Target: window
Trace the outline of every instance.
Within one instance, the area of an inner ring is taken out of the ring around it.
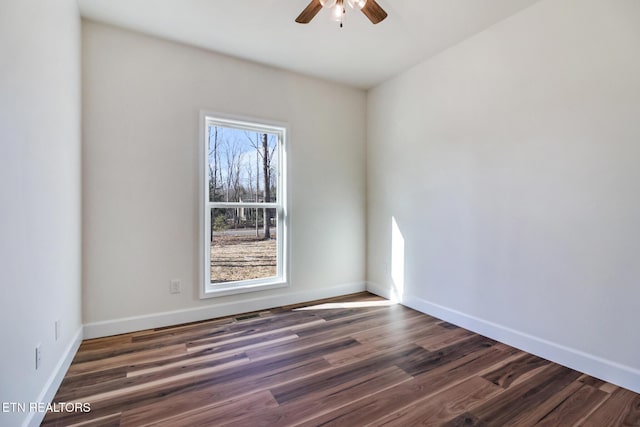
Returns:
[[[203,113],[201,118],[203,167],[202,196],[203,284],[201,290],[202,298],[254,291],[287,286],[287,259],[286,164],[286,127],[282,125],[227,117]]]

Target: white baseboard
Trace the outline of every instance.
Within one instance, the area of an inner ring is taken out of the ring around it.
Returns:
[[[51,403],[72,361],[75,356],[80,345],[83,339],[83,329],[82,325],[77,331],[62,357],[59,361],[42,391],[35,402]],[[23,424],[24,427],[36,427],[40,425],[46,414],[45,412],[29,412]]]
[[[367,282],[366,286],[366,290],[369,292],[387,299],[392,299],[394,295],[393,295],[391,290],[389,287],[385,287],[375,283],[369,282]]]
[[[543,358],[633,391],[640,394],[640,370],[627,366],[575,349],[515,330],[505,326],[472,316],[414,296],[404,294],[401,304],[426,314],[433,316],[482,335]],[[367,291],[389,299],[392,295],[391,290],[381,285],[369,282],[367,286]]]
[[[333,297],[366,291],[366,282],[357,282],[322,289],[243,299],[239,301],[210,305],[202,307],[130,317],[98,322],[89,323],[84,325],[84,338],[89,339],[179,324],[204,320],[247,312],[267,309],[280,306],[300,303],[320,299]]]

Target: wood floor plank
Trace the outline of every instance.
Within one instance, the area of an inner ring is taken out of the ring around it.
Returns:
[[[175,330],[168,330],[164,329],[151,334],[132,337],[132,344],[141,348],[162,345],[169,345],[177,343],[183,343],[188,340],[193,340],[220,337],[226,338],[233,335],[229,327],[235,323],[231,322],[220,326],[202,325],[194,326],[187,328]]]
[[[267,371],[263,374],[250,375],[245,378],[239,377],[235,381],[221,382],[214,378],[180,388],[163,390],[161,395],[150,396],[127,408],[122,417],[123,423],[134,426],[143,422],[154,420],[161,420],[180,412],[184,412],[205,405],[215,403],[223,403],[235,399],[240,399],[255,392],[267,390],[274,385],[310,375],[328,368],[330,366],[322,359],[315,359],[308,361],[301,361],[276,370]]]
[[[608,394],[594,387],[585,384],[576,391],[567,397],[561,404],[557,406],[550,412],[536,425],[540,427],[569,426],[575,425],[584,419],[590,413],[592,408],[599,406],[608,396]]]
[[[105,383],[111,381],[127,377],[128,366],[118,366],[113,368],[107,367],[100,370],[90,371],[85,373],[72,376],[65,376],[60,386],[58,393],[63,392],[68,389],[77,389],[88,386]]]
[[[390,328],[380,327],[374,328],[377,332],[374,334],[356,333],[351,335],[364,345],[361,346],[325,355],[325,359],[335,366],[353,363],[370,357],[372,353],[386,351],[390,349],[398,347],[406,343],[415,343],[419,345],[418,340],[431,333],[435,323],[431,323],[423,327],[416,326],[415,328],[408,330],[401,330],[391,327]],[[405,323],[412,323],[413,318]]]
[[[461,341],[473,335],[473,333],[467,330],[460,328],[450,329],[452,328],[444,328],[440,325],[436,324],[434,328],[430,329],[430,333],[424,337],[416,339],[415,343],[431,351],[435,351],[450,345]]]
[[[578,380],[581,382],[587,385],[591,386],[595,388],[599,388],[605,384],[606,384],[606,382],[602,380],[593,377],[585,374]]]
[[[546,401],[580,377],[580,373],[558,365],[550,365],[528,381],[508,389],[498,396],[489,400],[470,412],[483,422],[489,425],[518,425],[518,421],[534,413],[538,414],[540,406]],[[539,414],[539,419],[531,420],[530,426],[545,416],[546,412]]]
[[[306,395],[301,399],[289,401],[260,413],[251,414],[239,419],[230,425],[245,426],[278,426],[295,425],[334,409],[359,400],[370,395],[372,391],[382,392],[394,386],[411,380],[412,378],[397,367],[391,367],[362,376],[353,378],[349,381],[339,383],[331,387],[317,390]]]
[[[479,403],[501,393],[504,389],[480,377],[474,376],[466,381],[435,395],[430,399],[421,401],[405,407],[369,424],[370,427],[389,426],[405,427],[410,426],[438,426],[450,420],[471,409]]]
[[[122,335],[110,336],[101,338],[97,338],[88,340],[84,340],[81,344],[78,351],[78,355],[84,354],[87,352],[100,350],[107,349],[111,349],[115,348],[119,346],[126,346],[131,344],[132,340],[132,334]]]
[[[297,325],[311,323],[323,319],[315,311],[301,311],[299,312],[284,312],[276,316],[261,316],[249,318],[241,321],[237,321],[225,328],[231,332],[239,330],[249,330],[257,332],[278,330]]]
[[[167,336],[180,336],[184,334],[188,335],[192,333],[199,333],[202,331],[207,331],[224,330],[224,326],[230,325],[236,322],[235,317],[226,317],[222,318],[201,321],[146,330],[145,330],[124,335],[126,336],[130,336],[132,342],[141,342],[148,341],[160,338],[161,339]]]
[[[566,400],[575,393],[579,391],[582,385],[579,381],[571,381],[564,387],[560,387],[556,392],[552,393],[545,399],[540,399],[540,403],[528,408],[510,419],[505,425],[508,426],[535,425]]]
[[[452,344],[437,351],[424,353],[416,353],[412,359],[404,361],[397,365],[411,375],[415,376],[428,371],[437,367],[451,362],[468,354],[475,352],[484,348],[488,348],[495,344],[496,342],[480,335],[474,335],[462,341]]]
[[[588,427],[615,426],[640,426],[640,395],[625,389],[619,388],[611,394],[611,395],[602,405],[585,420],[583,426]]]
[[[71,420],[65,419],[55,419],[49,416],[45,417],[45,420],[41,423],[41,427],[119,427],[121,414],[120,412],[116,412],[105,415],[91,415],[87,414],[82,417],[75,417]]]
[[[280,405],[296,399],[306,398],[309,393],[319,392],[350,381],[359,377],[366,377],[366,376],[394,365],[399,365],[404,361],[413,359],[417,357],[422,357],[428,352],[424,349],[414,344],[409,344],[392,350],[377,354],[371,358],[352,364],[335,368],[309,377],[280,386],[274,387],[270,390]]]
[[[262,413],[270,409],[278,406],[273,397],[269,391],[261,391],[249,395],[227,401],[222,404],[212,405],[207,405],[184,412],[165,419],[147,424],[131,424],[121,423],[120,427],[185,427],[208,426],[229,425],[249,414],[253,414]]]
[[[485,423],[473,414],[467,412],[459,416],[454,418],[446,423],[443,423],[442,426],[449,427],[489,427],[489,425]]]
[[[607,393],[611,394],[619,388],[619,387],[613,384],[609,383],[604,383],[598,388],[601,390]]]
[[[348,320],[340,321],[336,323],[326,323],[319,326],[310,324],[310,329],[321,332],[317,333],[311,332],[303,325],[296,329],[296,334],[301,337],[294,342],[276,343],[271,343],[260,348],[247,350],[247,355],[253,360],[257,360],[279,354],[317,344],[319,341],[338,338],[344,336],[348,336],[358,338],[363,331],[368,331],[380,328],[388,328],[406,321],[409,322],[415,318],[420,318],[420,316],[412,317],[409,320],[403,317],[401,318],[391,316],[379,317],[385,313],[381,313],[373,317],[376,319],[375,324],[371,323],[364,325],[358,322],[364,320],[361,318],[353,319],[359,326],[354,328],[355,334],[351,329],[345,332],[341,327],[346,324],[353,325]],[[396,336],[390,332],[383,334],[385,337]],[[358,313],[352,313],[351,316],[355,316]]]
[[[313,336],[320,340],[338,336],[348,336],[356,332],[366,329],[386,324],[393,321],[402,321],[420,315],[412,310],[405,310],[400,306],[392,306],[385,308],[372,311],[367,311],[360,314],[355,313],[345,318],[341,318],[329,320],[325,324],[299,330],[295,331],[301,338]]]
[[[336,409],[302,424],[309,427],[319,425],[333,425],[338,426],[361,425],[363,417],[375,421],[383,418],[390,413],[400,410],[414,402],[422,402],[430,398],[436,393],[449,387],[454,386],[472,377],[479,372],[499,366],[510,361],[512,357],[520,357],[519,351],[512,349],[501,350],[493,348],[486,348],[457,359],[416,376],[414,380],[396,386],[382,392],[377,392],[357,402],[350,402],[345,406]]]
[[[275,357],[279,355],[286,355],[292,352],[296,352],[307,349],[317,348],[319,344],[337,342],[349,343],[342,348],[347,351],[355,346],[360,346],[359,342],[351,337],[338,336],[334,338],[328,338],[324,340],[319,340],[315,337],[299,338],[295,340],[290,340],[270,343],[260,347],[255,347],[244,351],[252,361],[258,361]]]
[[[140,347],[158,345],[166,345],[196,341],[200,339],[208,339],[214,342],[217,337],[219,341],[229,340],[242,335],[247,335],[251,333],[251,329],[239,329],[231,332],[228,323],[225,327],[191,328],[185,330],[171,331],[163,330],[162,334],[137,337],[132,338],[132,342]]]
[[[508,388],[516,379],[530,371],[531,371],[540,367],[548,366],[550,362],[536,356],[529,354],[523,354],[522,357],[495,371],[491,372],[484,376],[484,378],[504,388]]]
[[[414,342],[414,340],[422,337],[426,337],[430,335],[433,328],[437,328],[437,320],[428,316],[416,316],[406,319],[399,319],[396,321],[390,321],[384,324],[375,327],[371,327],[358,331],[354,332],[351,336],[363,343],[371,342],[376,343],[381,340],[388,339],[398,336],[403,336],[408,341]]]
[[[190,376],[209,375],[226,370],[230,368],[237,367],[248,364],[249,360],[243,353],[223,358],[215,358],[203,360],[199,358],[195,360],[189,360],[177,366],[170,366],[160,371],[156,371],[134,376],[128,376],[108,381],[85,385],[81,387],[72,387],[59,392],[59,398],[66,400],[76,400],[80,398],[87,399],[113,392],[116,393],[124,390],[145,388],[157,386],[173,379],[182,378],[186,378]]]
[[[254,336],[247,337],[240,340],[232,340],[232,342],[219,344],[211,343],[191,342],[187,343],[187,352],[196,352],[207,349],[212,349],[222,357],[231,354],[241,351],[247,351],[251,349],[267,346],[275,342],[293,341],[297,339],[299,335],[287,330],[280,330],[278,332],[264,336],[252,337]]]
[[[285,312],[294,311],[298,309],[314,309],[327,303],[348,303],[356,301],[359,302],[372,302],[387,301],[382,298],[366,291],[334,297],[326,298],[313,301],[294,304],[277,307],[269,311],[278,313],[281,312]]]
[[[380,306],[364,307],[360,308],[356,307],[345,307],[329,309],[325,308],[318,309],[312,311],[316,316],[328,321],[336,321],[345,320],[354,317],[360,317],[364,316],[368,317],[372,317],[378,314],[384,314],[388,311],[389,306]]]
[[[122,345],[115,345],[111,347],[103,347],[96,349],[89,350],[77,353],[72,363],[99,362],[102,360],[118,356],[126,357],[140,352],[141,351],[160,351],[171,345],[185,345],[183,341],[175,342],[171,342],[161,341],[163,342],[143,343],[133,343]]]
[[[131,377],[150,374],[156,372],[164,371],[170,374],[170,370],[177,367],[184,368],[197,364],[208,363],[221,365],[231,363],[235,364],[240,363],[245,363],[249,360],[246,352],[240,349],[222,354],[215,348],[206,348],[156,360],[144,361],[140,363],[135,363],[128,366],[126,376]]]
[[[91,412],[47,412],[43,427],[185,426],[309,426],[330,425],[356,427],[367,424],[407,426],[420,425],[530,426],[573,425],[597,426],[640,425],[640,402],[638,394],[558,365],[432,317],[364,292],[344,297],[235,315],[221,318],[91,340],[83,341],[53,401],[91,403]]]
[[[152,398],[140,403],[130,410],[124,412],[123,419],[133,423],[151,419],[161,419],[173,413],[187,410],[195,406],[222,401],[279,385],[327,370],[331,367],[321,356],[326,353],[354,345],[361,345],[356,341],[348,338],[335,340],[324,343],[318,343],[314,346],[290,352],[285,356],[277,356],[255,362],[246,367],[230,369],[203,383],[200,387],[190,387],[165,392],[180,393],[183,399],[171,399],[170,403],[161,400],[157,401]]]
[[[142,361],[159,360],[168,357],[187,353],[187,346],[183,343],[169,346],[143,350],[109,357],[76,363],[72,363],[68,371],[69,376],[79,375],[94,371],[99,371],[107,368],[111,369],[115,367],[125,366]]]
[[[71,424],[66,425],[66,427],[120,427],[120,413],[116,413],[114,414],[85,421],[79,423]]]

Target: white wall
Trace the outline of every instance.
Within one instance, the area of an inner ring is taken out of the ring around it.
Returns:
[[[371,91],[368,98],[368,277],[374,290],[387,294],[396,275],[396,286],[404,288],[404,302],[560,362],[640,391],[640,330],[637,326],[640,309],[640,166],[640,3],[636,0],[545,0],[423,63]],[[393,265],[392,217],[397,222],[396,254],[405,251]]]
[[[73,354],[81,329],[81,272],[80,252],[81,246],[80,133],[80,20],[75,0],[23,0],[0,2],[0,151],[0,343],[0,402],[30,402],[47,401],[57,389],[60,373],[64,374],[66,357]],[[0,413],[0,426],[15,426],[27,421],[28,413]],[[35,346],[41,344],[43,365],[35,371]],[[61,321],[60,337],[56,342],[54,324],[57,319]],[[32,421],[36,425],[43,414],[34,414]]]
[[[366,96],[364,92],[89,21],[83,21],[83,96],[84,318],[89,336],[249,310],[365,288],[365,190],[364,153]],[[286,122],[290,125],[289,151],[291,261],[290,288],[204,300],[198,299],[199,252],[198,145],[200,109]],[[185,292],[176,296],[168,293],[169,280],[181,278]]]

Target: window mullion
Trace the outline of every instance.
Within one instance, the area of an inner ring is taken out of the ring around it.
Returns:
[[[261,209],[265,208],[272,209],[279,209],[282,205],[274,202],[270,203],[258,203],[236,202],[210,202],[210,208],[228,209],[241,208]]]

